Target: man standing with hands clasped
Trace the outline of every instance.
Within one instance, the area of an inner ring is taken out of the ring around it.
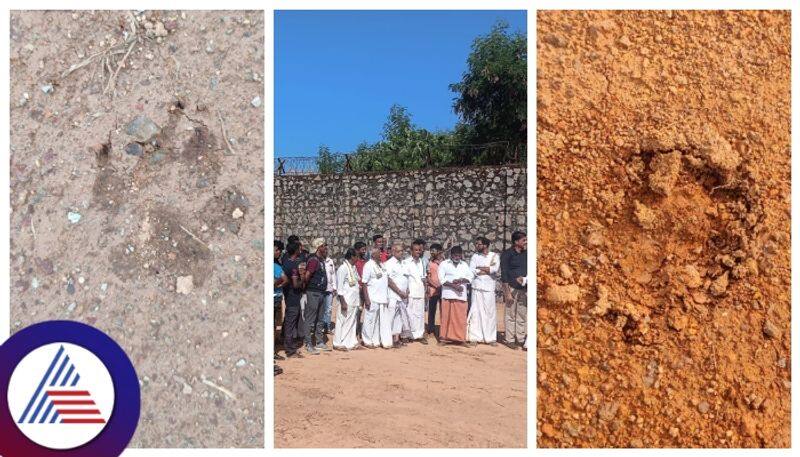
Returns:
[[[403,253],[404,249],[402,243],[393,243],[391,251],[393,256],[386,261],[385,265],[388,277],[389,295],[389,310],[394,313],[392,325],[393,344],[395,348],[405,345],[405,341],[411,337],[410,326],[410,321],[408,311],[408,288],[409,282],[408,273],[402,260]]]
[[[500,268],[498,255],[489,250],[489,240],[484,237],[478,237],[475,242],[476,251],[470,259],[470,268],[475,275],[472,284],[472,302],[468,318],[468,338],[471,343],[486,343],[496,347],[497,322],[497,313],[495,295],[497,274]]]
[[[474,274],[466,263],[462,261],[463,251],[460,246],[453,246],[450,250],[450,258],[442,262],[438,268],[438,277],[442,287],[440,308],[441,312],[441,320],[439,340],[439,344],[442,345],[448,342],[465,344],[466,340],[467,314],[467,296],[466,285],[472,281]]]

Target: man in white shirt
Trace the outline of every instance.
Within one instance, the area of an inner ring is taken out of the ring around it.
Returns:
[[[411,335],[412,339],[420,342],[427,345],[427,341],[424,337],[425,327],[425,311],[427,278],[426,277],[427,270],[422,255],[424,247],[424,240],[418,239],[412,242],[410,253],[410,257],[406,258],[403,263],[408,274],[408,303],[407,307],[408,311]]]
[[[385,265],[388,276],[389,296],[389,308],[394,314],[392,329],[393,340],[395,348],[405,345],[405,340],[411,337],[409,316],[408,311],[408,288],[409,282],[408,273],[402,260],[404,249],[402,243],[394,243],[391,250],[392,256]]]
[[[327,278],[327,294],[325,297],[322,321],[324,334],[329,334],[333,329],[333,323],[331,322],[333,301],[336,301],[337,292],[336,269],[334,260],[330,257],[327,257],[324,261]]]
[[[361,301],[360,292],[359,275],[353,263],[356,257],[355,249],[349,248],[346,252],[344,261],[335,274],[336,284],[336,324],[333,343],[334,349],[349,351],[358,348],[357,327],[358,321],[357,316]]]
[[[388,307],[388,276],[385,268],[381,265],[380,258],[381,249],[373,248],[370,260],[365,263],[363,270],[362,283],[366,285],[364,300],[364,317],[362,329],[362,343],[369,348],[374,348],[380,346],[387,348],[392,348],[392,324],[393,314]]]
[[[489,250],[489,240],[484,237],[478,237],[475,242],[476,251],[470,259],[469,266],[475,277],[472,281],[472,301],[468,317],[468,341],[475,344],[479,343],[486,343],[496,347],[497,315],[495,295],[496,281],[499,270],[499,256]]]
[[[438,277],[442,287],[440,331],[439,345],[447,343],[466,343],[467,301],[467,294],[466,287],[474,278],[474,274],[467,264],[462,259],[464,250],[459,246],[453,246],[450,250],[450,258],[442,262],[438,268]]]

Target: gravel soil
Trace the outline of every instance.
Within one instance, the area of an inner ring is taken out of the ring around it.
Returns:
[[[133,447],[262,447],[264,395],[263,176],[263,117],[264,17],[262,12],[94,12],[16,11],[11,13],[11,255],[11,332],[47,319],[67,319],[89,323],[112,335],[126,350],[138,371],[142,393],[141,419]]]
[[[284,373],[275,377],[275,448],[521,448],[527,446],[527,352],[499,344],[494,347],[483,344],[474,347],[438,346],[432,337],[427,345],[412,343],[400,349],[365,349],[346,352],[336,351],[279,361]],[[498,327],[503,330],[503,306],[498,303]]]
[[[537,40],[538,215],[537,442],[539,447],[789,447],[790,439],[790,13],[786,12],[597,12],[539,12]]]

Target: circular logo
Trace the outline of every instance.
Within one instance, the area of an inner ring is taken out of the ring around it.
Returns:
[[[106,427],[112,411],[114,402],[114,390],[111,376],[102,361],[85,348],[70,343],[60,342],[42,346],[25,356],[15,369],[10,379],[8,391],[8,405],[15,424],[23,434],[39,445],[52,449],[71,449],[86,444],[97,436]]]
[[[0,392],[6,400],[0,407],[0,426],[4,436],[0,443],[0,455],[7,456],[117,456],[126,448],[136,428],[140,411],[140,395],[138,379],[132,364],[119,345],[99,330],[77,322],[52,321],[31,326],[14,335],[0,347]]]

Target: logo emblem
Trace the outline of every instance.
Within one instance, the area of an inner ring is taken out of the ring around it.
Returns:
[[[105,428],[113,408],[115,394],[111,377],[103,363],[88,350],[70,343],[52,343],[41,347],[28,354],[16,367],[11,377],[8,392],[8,404],[17,426],[23,434],[38,444],[51,449],[71,449],[85,444],[93,439]],[[30,395],[20,395],[30,391]]]
[[[17,333],[0,347],[0,392],[5,404],[0,406],[0,427],[3,431],[3,438],[0,442],[0,455],[9,457],[34,455],[39,456],[117,456],[124,450],[134,433],[140,412],[140,395],[138,379],[132,365],[122,349],[109,337],[93,327],[74,322],[53,321],[34,325]]]

